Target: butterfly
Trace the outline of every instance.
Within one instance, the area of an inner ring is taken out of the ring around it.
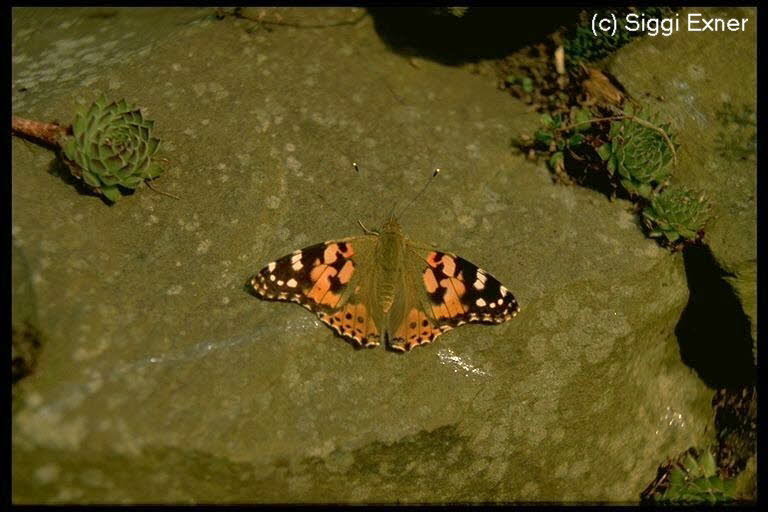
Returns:
[[[512,319],[521,310],[515,298],[497,279],[472,263],[451,253],[438,251],[429,246],[412,240],[405,235],[393,214],[378,231],[363,227],[364,235],[325,242],[307,247],[271,262],[249,280],[253,294],[263,299],[296,302],[318,315],[319,319],[341,336],[359,347],[375,347],[385,340],[388,347],[399,352],[409,351],[414,347],[430,343],[443,333],[462,324],[473,322],[497,324]]]

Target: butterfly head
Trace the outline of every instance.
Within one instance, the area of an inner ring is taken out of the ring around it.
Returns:
[[[382,234],[395,234],[401,232],[401,227],[395,215],[391,214],[387,221],[383,224],[380,230]]]

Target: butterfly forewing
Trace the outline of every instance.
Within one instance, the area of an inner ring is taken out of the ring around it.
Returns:
[[[338,306],[343,292],[353,276],[355,268],[353,244],[346,241],[341,241],[331,244],[321,243],[299,250],[270,263],[256,274],[250,281],[256,294],[266,299],[296,301],[314,311],[331,309]]]
[[[513,318],[519,310],[519,305],[514,297],[495,277],[468,261],[450,253],[431,250],[426,257],[427,266],[422,275],[423,283],[432,304],[437,306],[437,316],[453,327],[469,322],[500,323]]]
[[[372,244],[371,235],[321,243],[296,251],[270,263],[251,278],[250,282],[255,294],[266,299],[291,301],[299,303],[317,314],[320,319],[341,335],[360,345],[374,346],[379,344],[380,334],[361,293],[361,282],[365,282],[366,271],[360,271],[360,260],[365,261],[370,253]]]

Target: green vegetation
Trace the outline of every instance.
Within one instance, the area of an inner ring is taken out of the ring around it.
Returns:
[[[611,124],[609,135],[610,141],[599,148],[598,153],[607,164],[607,169],[612,175],[618,171],[621,184],[631,196],[638,196],[650,200],[656,190],[665,185],[670,176],[669,167],[674,155],[674,147],[669,138],[669,125],[655,126],[650,123],[650,116],[642,113],[635,117],[628,108],[627,113],[633,117],[626,117]]]
[[[728,102],[717,112],[717,118],[722,125],[718,138],[718,150],[721,156],[730,160],[756,160],[757,144],[756,114],[753,106],[745,105],[738,107]]]
[[[663,492],[658,492],[649,496],[651,501],[660,503],[673,504],[707,503],[712,504],[726,503],[735,500],[735,482],[731,479],[723,480],[717,474],[717,467],[713,456],[709,450],[696,457],[696,450],[690,450],[683,456],[682,460],[672,465],[668,475],[668,484]]]
[[[659,123],[653,114],[628,106],[621,110],[611,108],[608,115],[601,115],[606,110],[572,107],[568,113],[541,114],[541,128],[531,137],[523,136],[515,144],[530,155],[542,155],[559,181],[572,184],[576,175],[578,183],[596,183],[601,179],[609,184],[612,195],[619,192],[635,203],[652,237],[659,237],[662,244],[674,250],[688,243],[696,243],[702,238],[709,211],[709,204],[700,194],[681,186],[669,185],[676,154],[675,136],[668,123]]]
[[[645,222],[650,230],[649,235],[653,237],[664,237],[667,244],[675,244],[681,240],[695,240],[703,230],[708,217],[709,206],[702,194],[697,195],[689,189],[681,185],[672,185],[653,197],[650,205],[643,210],[642,214]]]
[[[585,109],[573,108],[569,113],[543,114],[540,119],[542,126],[533,136],[533,147],[550,155],[548,161],[550,168],[562,178],[565,179],[565,163],[566,151],[572,154],[582,148],[585,144],[584,132],[590,128],[591,113]]]
[[[508,75],[505,80],[506,85],[509,86],[519,85],[524,93],[532,93],[534,89],[533,81],[530,77],[522,76]]]
[[[123,100],[109,103],[103,96],[86,111],[78,113],[72,127],[72,133],[63,137],[60,141],[63,156],[73,175],[82,180],[95,191],[112,202],[118,201],[124,189],[133,190],[146,180],[154,179],[162,173],[163,169],[151,160],[160,146],[160,140],[152,136],[153,122],[144,118],[140,110]]]
[[[673,251],[686,244],[701,242],[710,206],[694,191],[675,189],[659,197],[672,181],[678,146],[671,126],[637,101],[629,98],[621,84],[607,72],[590,63],[604,58],[643,32],[619,29],[614,35],[593,35],[591,25],[592,17],[614,17],[620,25],[630,13],[648,20],[674,17],[673,8],[629,8],[582,11],[579,22],[572,27],[559,29],[544,42],[533,45],[498,61],[499,86],[529,104],[541,113],[541,127],[532,135],[520,135],[512,143],[531,158],[544,158],[558,183],[583,185],[600,191],[613,198],[619,196],[633,202],[635,211],[649,228],[648,233]],[[745,158],[755,154],[756,136],[754,110],[729,108],[719,115],[724,126],[736,127],[741,145],[730,142],[729,146]]]
[[[463,17],[466,13],[470,7],[459,7],[455,6],[453,7],[449,7],[441,8],[437,9],[443,11],[446,13],[458,18]]]

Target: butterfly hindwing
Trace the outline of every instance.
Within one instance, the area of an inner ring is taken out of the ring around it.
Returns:
[[[428,313],[429,309],[417,303],[407,305],[405,315],[399,319],[396,326],[390,327],[390,333],[389,346],[396,351],[407,351],[416,346],[431,343],[438,336],[452,328],[448,325],[441,325]]]
[[[379,345],[381,336],[371,313],[363,301],[358,296],[354,296],[341,307],[329,313],[322,312],[318,312],[318,317],[338,334],[343,337],[350,340],[359,346],[372,347]]]
[[[321,243],[296,251],[270,263],[251,278],[250,282],[255,294],[261,298],[296,302],[316,313],[321,320],[342,336],[361,346],[374,346],[379,344],[380,334],[359,292],[360,272],[360,261],[369,253],[370,237],[353,237],[346,239]]]

